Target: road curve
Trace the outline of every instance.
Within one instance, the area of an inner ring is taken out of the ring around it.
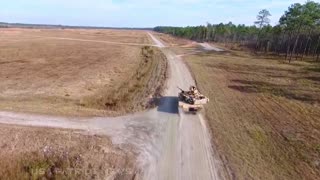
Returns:
[[[206,123],[201,114],[196,115],[186,114],[178,109],[177,103],[178,103],[177,97],[178,91],[177,86],[186,89],[195,83],[187,67],[179,56],[177,56],[159,40],[153,34],[148,33],[151,38],[167,57],[169,66],[169,76],[166,85],[164,96],[160,101],[159,107],[146,112],[142,112],[114,118],[102,117],[83,118],[59,117],[8,112],[0,112],[0,123],[24,125],[29,126],[52,127],[84,130],[92,134],[103,134],[109,136],[112,140],[112,142],[125,150],[128,144],[139,154],[138,159],[137,168],[141,171],[136,179],[155,180],[215,180],[221,178],[219,173],[220,165],[219,161],[215,158],[210,141],[210,135]],[[111,176],[106,179],[112,179]]]

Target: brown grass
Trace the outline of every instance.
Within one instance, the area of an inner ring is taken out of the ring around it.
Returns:
[[[108,90],[102,90],[92,96],[90,96],[82,102],[81,102],[83,106],[88,107],[94,107],[102,109],[106,108],[110,111],[114,111],[120,113],[124,113],[137,111],[152,107],[157,103],[154,100],[158,98],[162,89],[166,76],[167,63],[164,56],[161,51],[153,47],[144,47],[141,51],[141,55],[142,61],[141,61],[137,70],[128,76],[127,80],[118,86],[115,87]]]
[[[0,130],[0,156],[1,160],[0,165],[0,169],[1,179],[104,179],[110,175],[115,179],[133,179],[136,174],[134,167],[134,155],[127,152],[125,153],[120,149],[112,146],[111,141],[106,137],[85,135],[75,131],[41,128],[35,128],[12,126],[1,125]]]
[[[134,30],[108,30],[82,29],[84,30],[78,29],[27,29],[11,28],[9,29],[0,29],[0,36],[1,40],[10,41],[14,42],[15,41],[22,41],[37,40],[49,37],[71,38],[89,40],[109,41],[116,42],[130,43],[151,44],[153,41],[149,37],[144,31]]]
[[[204,53],[186,58],[196,78],[198,86],[203,93],[209,96],[212,101],[206,108],[206,114],[214,136],[214,141],[227,164],[233,173],[234,178],[241,179],[283,179],[316,179],[320,174],[320,155],[319,151],[320,127],[320,86],[319,82],[320,74],[306,69],[316,66],[315,64],[305,63],[285,64],[280,61],[254,57],[249,55],[224,53]]]
[[[320,67],[318,63],[294,61],[291,65],[278,58],[270,56],[256,56],[249,52],[231,50],[222,53],[208,52],[199,53],[194,55],[186,55],[193,50],[199,50],[195,47],[185,47],[181,44],[174,50],[180,54],[185,54],[184,58],[187,62],[193,73],[201,92],[209,97],[211,101],[205,108],[206,115],[213,135],[213,142],[223,161],[229,173],[229,179],[317,179],[320,175],[320,120]],[[167,42],[173,38],[166,38]]]
[[[52,37],[62,37],[123,42],[146,43],[150,43],[149,38],[145,32],[141,31],[101,30],[44,30],[6,29],[1,31],[0,40],[0,108],[5,110],[70,115],[114,115],[113,111],[108,110],[94,106],[83,106],[83,101],[89,97],[95,97],[103,95],[107,97],[114,95],[115,89],[125,85],[128,81],[128,77],[139,71],[141,64],[145,60],[141,54],[142,47],[124,46],[106,44],[100,43],[38,38],[33,36]],[[151,58],[155,58],[156,62],[163,57],[158,52]],[[146,91],[142,87],[139,92]],[[140,100],[136,103],[141,103]]]

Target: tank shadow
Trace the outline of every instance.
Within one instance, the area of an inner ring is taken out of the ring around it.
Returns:
[[[157,111],[162,112],[174,114],[178,114],[179,113],[178,106],[178,97],[172,96],[164,96],[159,99],[159,103],[158,106]]]

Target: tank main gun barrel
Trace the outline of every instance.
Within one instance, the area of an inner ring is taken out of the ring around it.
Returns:
[[[179,87],[176,87],[182,92],[184,92],[184,90]]]

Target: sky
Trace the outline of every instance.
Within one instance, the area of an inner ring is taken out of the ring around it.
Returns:
[[[120,27],[144,27],[167,26],[184,26],[203,25],[207,23],[217,24],[221,22],[226,23],[231,21],[236,24],[241,24],[252,25],[256,18],[257,13],[262,9],[268,9],[272,15],[270,18],[272,26],[277,24],[280,17],[289,6],[294,3],[303,3],[307,0],[2,0],[0,7],[0,22],[48,24],[74,25],[91,26]],[[320,2],[320,0],[315,0],[316,2]]]

